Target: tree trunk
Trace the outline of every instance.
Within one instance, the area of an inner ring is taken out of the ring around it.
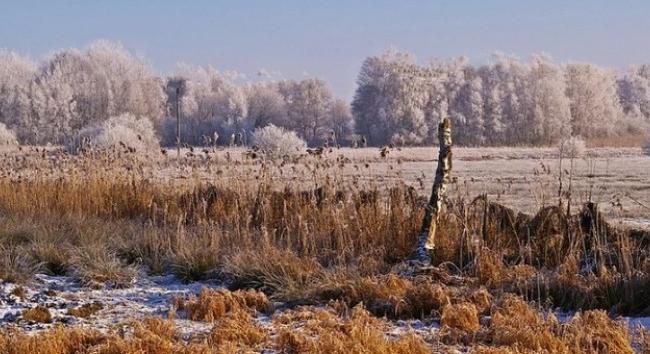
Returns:
[[[417,256],[418,260],[426,263],[430,263],[432,254],[435,247],[435,238],[439,214],[442,206],[442,199],[446,188],[446,184],[449,180],[450,174],[452,167],[452,155],[451,148],[452,144],[451,135],[451,122],[449,118],[444,118],[438,126],[439,154],[437,168],[431,194],[423,220],[418,241]]]

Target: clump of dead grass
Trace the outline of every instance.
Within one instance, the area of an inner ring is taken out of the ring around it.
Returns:
[[[92,243],[82,248],[75,250],[72,255],[70,261],[73,267],[73,273],[82,285],[94,288],[101,288],[105,286],[109,287],[120,288],[128,287],[132,285],[137,275],[137,268],[133,265],[126,264],[113,252],[106,249],[107,245]]]
[[[20,283],[24,283],[30,280],[41,268],[41,264],[35,261],[25,250],[20,247],[8,247],[0,246],[0,279],[9,282]]]
[[[87,318],[98,312],[105,307],[100,303],[96,302],[94,303],[88,303],[78,307],[69,309],[66,311],[67,315],[83,318]]]
[[[492,314],[488,331],[488,337],[491,344],[499,346],[505,346],[523,349],[533,351],[542,351],[552,353],[561,353],[566,352],[567,346],[556,335],[556,327],[559,323],[555,317],[551,315],[545,320],[538,311],[537,311],[519,297],[512,295],[507,295],[502,298]]]
[[[52,323],[52,316],[50,312],[46,307],[40,305],[30,309],[23,310],[21,314],[22,319],[26,321],[30,321],[40,323]]]
[[[240,290],[232,292],[224,289],[216,289],[203,288],[197,297],[193,295],[186,299],[176,298],[174,304],[176,311],[184,311],[188,319],[196,321],[215,322],[231,312],[253,312],[257,311],[265,313],[271,313],[274,307],[263,293],[253,290]]]
[[[419,277],[412,280],[392,274],[369,277],[350,277],[350,275],[329,284],[325,284],[316,291],[318,297],[327,300],[341,300],[349,307],[353,307],[362,303],[366,309],[375,315],[393,318],[424,318],[438,315],[443,306],[451,301],[451,294],[448,288],[426,277]]]
[[[562,339],[568,346],[570,352],[595,353],[629,354],[634,353],[631,336],[627,324],[623,321],[617,321],[610,319],[604,311],[600,310],[594,310],[576,314],[562,329],[561,334]]]
[[[258,349],[269,340],[269,335],[254,319],[249,312],[237,309],[232,311],[221,317],[216,321],[213,328],[210,333],[209,337],[211,343],[218,347],[225,347],[239,351],[243,349]]]
[[[386,323],[372,316],[362,306],[357,306],[340,319],[331,311],[320,309],[314,310],[316,314],[306,315],[304,309],[288,323],[298,323],[298,328],[287,327],[281,328],[275,342],[276,349],[284,353],[398,353],[402,354],[411,353],[430,353],[431,349],[421,338],[410,333],[401,336],[396,339],[390,339],[385,335]]]
[[[442,313],[440,320],[442,326],[467,332],[477,332],[480,328],[479,317],[479,313],[475,305],[471,303],[466,302],[462,303],[454,304],[449,304],[444,307]]]
[[[235,289],[244,288],[253,288],[264,292],[275,298],[287,301],[307,298],[309,294],[325,276],[325,270],[315,259],[306,257],[299,257],[293,252],[279,250],[274,248],[266,248],[258,251],[241,251],[231,255],[226,258],[222,272],[231,281],[231,287]]]

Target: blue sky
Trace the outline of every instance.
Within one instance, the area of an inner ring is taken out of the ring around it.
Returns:
[[[497,0],[489,1],[405,1],[373,0],[327,1],[313,0],[151,1],[136,0],[90,1],[18,1],[0,0],[0,47],[15,50],[36,60],[59,48],[83,47],[95,39],[119,40],[130,50],[148,59],[161,74],[170,73],[177,62],[211,65],[220,70],[236,70],[253,79],[261,68],[285,78],[301,78],[306,75],[319,77],[328,81],[336,94],[350,98],[354,91],[357,72],[364,58],[392,47],[415,54],[419,60],[466,55],[475,63],[485,63],[496,50],[526,59],[531,53],[546,52],[558,61],[588,61],[609,67],[624,68],[631,64],[650,62],[650,1],[602,1],[598,0],[530,1]]]

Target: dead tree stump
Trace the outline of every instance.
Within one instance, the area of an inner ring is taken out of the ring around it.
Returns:
[[[452,167],[452,153],[451,148],[452,144],[451,133],[451,122],[449,118],[445,118],[440,123],[438,128],[439,150],[438,162],[430,199],[426,207],[419,237],[416,255],[419,260],[426,263],[430,263],[432,254],[435,247],[435,238],[439,215],[442,206],[443,196],[448,182],[450,178],[450,174]]]

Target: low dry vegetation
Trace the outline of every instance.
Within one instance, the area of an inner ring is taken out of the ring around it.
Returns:
[[[410,260],[416,245],[426,200],[416,188],[400,181],[370,181],[361,174],[354,179],[332,172],[349,161],[308,156],[286,160],[236,160],[231,163],[247,179],[229,179],[217,173],[209,179],[183,172],[180,179],[156,176],[156,170],[174,167],[171,160],[148,162],[125,155],[118,157],[91,152],[75,156],[43,150],[43,155],[12,155],[0,181],[0,275],[5,282],[28,284],[36,272],[70,276],[84,287],[113,289],[131,286],[137,277],[171,273],[185,282],[218,280],[230,289],[205,289],[197,294],[177,298],[169,303],[169,320],[151,318],[125,332],[56,327],[31,336],[7,327],[0,336],[0,353],[215,353],[256,352],[271,348],[283,353],[414,353],[449,352],[463,346],[480,353],[628,353],[648,345],[645,331],[632,331],[625,323],[612,319],[619,315],[645,315],[650,311],[650,281],[649,234],[642,230],[621,229],[609,223],[596,204],[569,202],[567,195],[529,214],[503,205],[491,194],[474,198],[454,184],[440,219],[433,265],[424,267]],[[213,327],[207,334],[180,335],[174,320],[204,322]],[[102,304],[67,309],[70,315],[84,319],[101,316]],[[20,316],[27,321],[52,322],[48,308],[33,308]],[[212,160],[183,159],[179,171],[192,171],[195,165],[217,164]],[[579,313],[562,323],[552,314],[556,308]],[[40,171],[38,175],[12,175],[16,165]],[[308,177],[286,176],[291,168],[312,171]],[[56,168],[48,159],[60,161]]]

